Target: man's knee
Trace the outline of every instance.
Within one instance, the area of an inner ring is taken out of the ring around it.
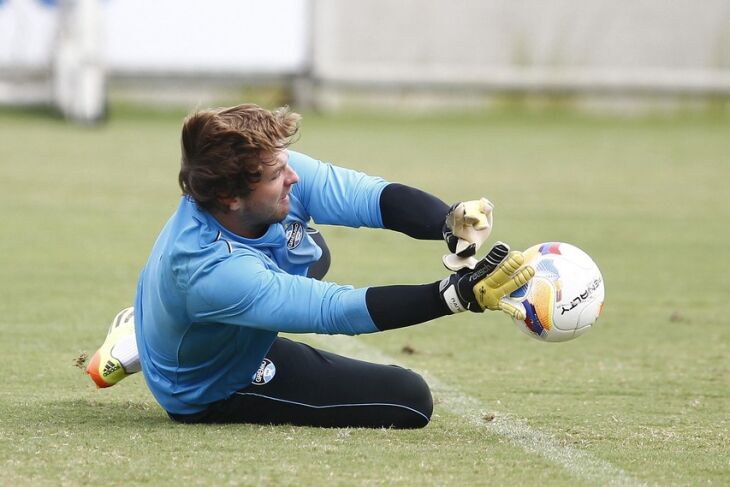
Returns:
[[[407,406],[413,413],[404,417],[402,423],[393,426],[403,428],[423,428],[428,424],[431,418],[433,410],[433,400],[430,388],[422,376],[408,369],[403,369],[405,378],[401,380],[400,392],[401,390],[403,404]]]

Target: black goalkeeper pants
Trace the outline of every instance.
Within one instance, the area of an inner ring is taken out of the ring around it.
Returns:
[[[173,420],[186,423],[228,423],[285,424],[322,427],[367,427],[420,428],[427,425],[431,417],[433,405],[430,390],[420,375],[395,365],[381,365],[352,359],[316,349],[304,344],[278,337],[271,348],[251,385],[235,393],[229,398],[212,404],[205,411],[189,415],[169,414]]]

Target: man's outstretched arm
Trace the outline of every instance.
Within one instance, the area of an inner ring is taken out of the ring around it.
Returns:
[[[375,326],[381,331],[413,325],[451,314],[465,311],[480,312],[487,310],[499,310],[516,319],[524,319],[524,310],[519,308],[505,298],[532,278],[535,271],[531,266],[524,266],[524,255],[520,252],[509,252],[509,247],[499,241],[473,269],[466,268],[436,283],[424,285],[381,286],[368,288],[366,295],[366,306]]]

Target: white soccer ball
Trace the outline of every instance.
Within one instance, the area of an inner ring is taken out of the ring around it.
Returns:
[[[550,242],[536,245],[524,251],[525,263],[531,265],[535,270],[535,275],[528,283],[511,294],[508,299],[514,304],[523,306],[526,313],[525,321],[514,320],[518,328],[529,336],[542,341],[553,342],[561,342],[573,339],[585,333],[595,324],[603,309],[605,293],[603,277],[597,265],[585,252],[570,244],[557,242]]]

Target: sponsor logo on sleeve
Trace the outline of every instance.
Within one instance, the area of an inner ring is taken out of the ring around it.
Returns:
[[[285,235],[287,240],[287,246],[289,250],[296,248],[301,242],[303,238],[304,234],[304,226],[300,222],[294,221],[287,226]]]

